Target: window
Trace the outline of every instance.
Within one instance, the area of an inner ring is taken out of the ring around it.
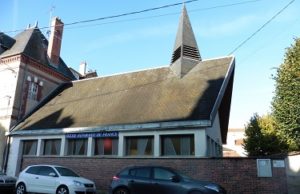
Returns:
[[[87,153],[87,139],[69,139],[68,142],[68,149],[67,154],[70,155],[86,155]]]
[[[34,100],[36,100],[37,102],[38,98],[38,91],[39,87],[37,83],[33,82],[29,82],[28,94],[28,98]]]
[[[167,156],[186,155],[194,155],[194,135],[164,135],[166,136],[161,136],[161,152],[163,156]]]
[[[244,139],[236,139],[235,141],[235,145],[242,146],[244,143]]]
[[[37,142],[38,144],[37,140],[24,140],[23,143],[23,155],[36,155],[37,151]]]
[[[52,167],[46,166],[41,166],[39,170],[39,173],[37,174],[44,176],[50,176],[50,173],[53,173],[56,177],[57,175],[57,174]]]
[[[174,175],[175,177],[175,174],[171,172],[166,169],[158,168],[154,168],[154,179],[167,180],[171,180]]]
[[[207,138],[207,143],[206,141],[207,147],[207,156],[211,156],[212,155],[212,151],[211,148],[212,150],[211,145],[211,139],[208,135]]]
[[[46,139],[48,140],[44,140],[44,146],[43,155],[60,155],[61,140],[59,139]]]
[[[136,168],[129,170],[129,175],[132,176],[142,178],[150,178],[151,174],[151,169],[147,167],[148,168]]]
[[[153,155],[153,136],[141,136],[137,137],[127,137],[126,140],[126,155],[131,156],[148,156]]]
[[[57,171],[58,171],[61,176],[72,177],[79,177],[79,175],[75,173],[75,172],[70,169],[63,167],[55,167]]]
[[[117,155],[118,151],[118,139],[116,138],[96,138],[95,140],[94,155]]]
[[[34,166],[29,168],[28,168],[26,172],[26,173],[31,174],[38,174],[38,172],[40,168],[40,166]]]

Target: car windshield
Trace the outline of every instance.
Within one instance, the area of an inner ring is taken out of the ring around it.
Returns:
[[[58,171],[61,176],[74,177],[78,177],[80,176],[73,171],[67,168],[63,167],[55,167],[57,171]]]

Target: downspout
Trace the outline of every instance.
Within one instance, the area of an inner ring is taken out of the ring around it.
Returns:
[[[4,161],[3,168],[2,168],[5,174],[7,170],[8,160],[8,158],[10,150],[10,135],[8,135],[6,140],[6,144],[4,154]]]

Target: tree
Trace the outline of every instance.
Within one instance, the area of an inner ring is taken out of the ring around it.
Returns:
[[[251,116],[249,123],[246,126],[245,133],[246,137],[243,144],[244,148],[248,153],[248,156],[264,156],[282,153],[286,152],[287,149],[287,145],[276,135],[275,127],[275,123],[273,117],[270,115],[262,116],[261,118],[258,114],[254,114],[252,118]]]
[[[289,146],[289,151],[295,151],[300,150],[300,39],[295,39],[294,44],[287,48],[283,64],[281,64],[277,71],[277,75],[274,77],[275,83],[275,95],[272,102],[272,109],[274,117],[277,127],[277,133],[286,141]]]

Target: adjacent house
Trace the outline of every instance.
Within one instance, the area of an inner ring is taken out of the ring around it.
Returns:
[[[27,114],[49,94],[62,83],[76,79],[60,56],[61,44],[63,32],[63,24],[60,19],[56,17],[53,19],[52,24],[51,35],[48,41],[38,27],[37,24],[32,27],[28,26],[27,29],[12,37],[0,32],[0,116],[0,127],[3,131],[0,134],[0,168],[1,170],[4,147],[6,143],[4,136],[4,132],[8,130]]]
[[[223,156],[226,157],[245,157],[247,156],[247,152],[246,151],[243,147],[245,136],[245,129],[243,128],[232,128],[228,130],[227,136],[227,140],[225,145],[223,145]]]
[[[44,157],[73,157],[75,161],[79,158],[92,157],[120,158],[124,157],[143,158],[187,157],[192,158],[222,156],[222,144],[226,142],[234,76],[235,60],[233,56],[227,56],[213,59],[203,60],[201,57],[185,7],[184,7],[180,20],[170,65],[162,67],[109,76],[72,81],[60,85],[14,128],[9,134],[10,147],[8,157],[7,170],[8,174],[15,175],[19,172],[23,157],[27,156]]]

